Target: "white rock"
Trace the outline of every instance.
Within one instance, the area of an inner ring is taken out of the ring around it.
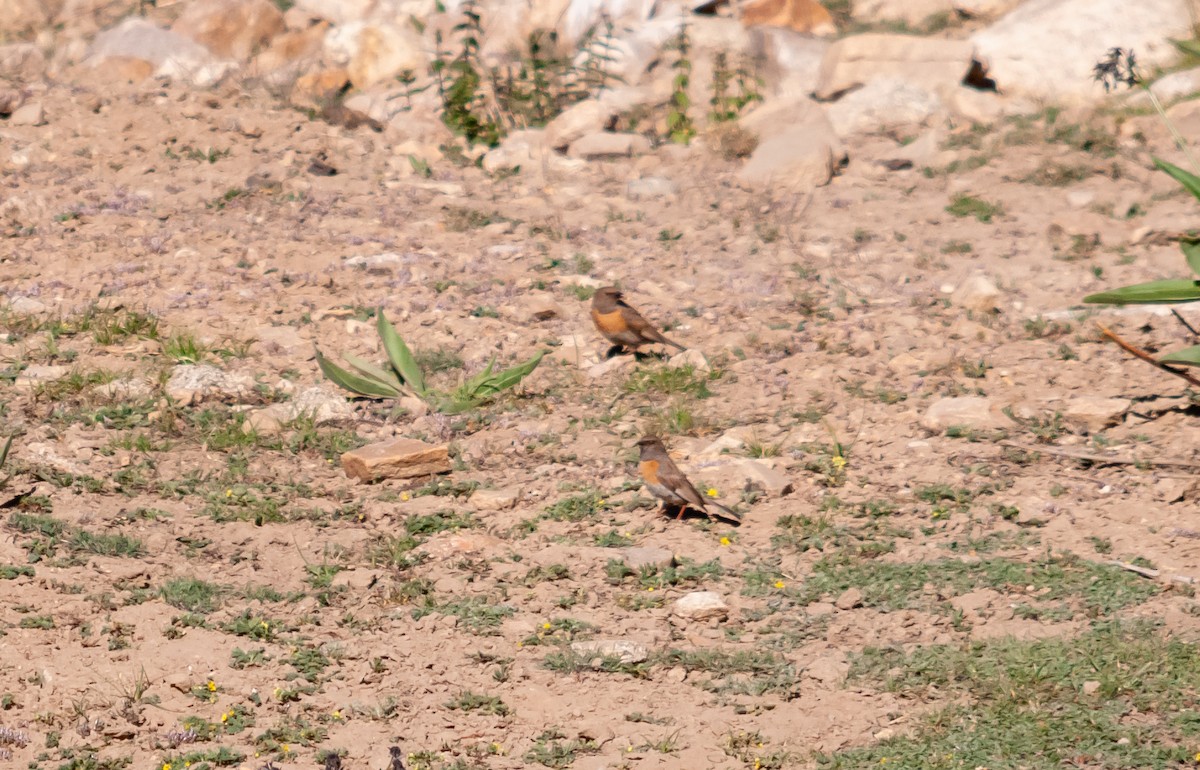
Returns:
[[[59,365],[32,365],[27,367],[19,373],[14,382],[14,387],[20,391],[30,391],[37,385],[62,379],[70,374],[70,367]]]
[[[828,107],[827,113],[834,130],[841,137],[859,133],[873,132],[893,128],[917,126],[921,125],[941,108],[941,102],[936,94],[922,86],[895,77],[879,76],[871,79],[863,87],[856,89]]]
[[[1190,37],[1191,19],[1187,4],[1173,0],[1142,0],[1133,14],[1127,0],[1028,0],[990,26],[973,34],[970,42],[999,90],[1040,99],[1072,103],[1096,102],[1105,98],[1104,89],[1092,79],[1092,68],[1097,59],[1114,46],[1135,50],[1141,68],[1146,71],[1173,61],[1179,54],[1169,40]]]
[[[1120,423],[1133,404],[1127,399],[1093,396],[1080,396],[1068,400],[1061,414],[1065,422],[1089,434],[1095,434]]]
[[[678,185],[669,179],[659,176],[651,176],[629,181],[626,188],[626,194],[629,199],[634,201],[651,199],[672,198],[678,193]]]
[[[166,394],[179,405],[189,405],[209,398],[234,399],[247,395],[252,391],[254,383],[249,375],[228,373],[214,366],[205,364],[175,366],[166,386]]]
[[[951,13],[953,8],[950,0],[851,0],[851,17],[857,21],[871,23],[894,21],[901,21],[910,26],[917,26],[932,16]]]
[[[23,314],[34,314],[46,312],[48,308],[46,304],[36,299],[23,296],[19,296],[9,299],[9,308],[11,312]]]
[[[343,394],[332,392],[321,386],[313,386],[298,392],[288,404],[292,421],[302,416],[311,417],[316,425],[324,425],[352,420],[356,417],[354,410]]]
[[[296,0],[293,8],[305,11],[309,16],[328,20],[335,25],[341,25],[355,21],[362,21],[376,4],[376,0]]]
[[[615,133],[603,131],[585,135],[571,144],[568,152],[569,156],[591,161],[631,157],[649,152],[651,148],[649,140],[641,134],[629,133]]]
[[[624,563],[631,569],[638,571],[649,568],[662,569],[669,567],[674,563],[674,553],[668,549],[649,546],[624,548],[621,552],[621,556]]]
[[[1011,424],[988,398],[971,396],[943,398],[931,404],[921,419],[921,425],[928,430],[939,433],[952,426],[958,426],[974,429],[992,429]]]
[[[973,45],[964,41],[913,36],[870,33],[842,38],[830,46],[822,62],[815,94],[818,99],[833,99],[882,75],[912,84],[940,94],[958,87],[972,64]]]
[[[139,17],[130,17],[118,25],[99,33],[92,42],[86,61],[91,66],[100,66],[110,58],[125,58],[140,59],[152,65],[155,77],[168,77],[183,80],[202,87],[212,85],[237,66],[232,60],[217,60],[205,47],[178,33],[163,29]]]
[[[672,610],[674,614],[685,619],[697,621],[715,618],[724,618],[728,616],[729,610],[728,606],[718,593],[709,591],[698,591],[686,594],[675,602]]]
[[[993,312],[998,309],[1001,295],[1000,289],[986,275],[976,274],[971,276],[955,289],[951,296],[951,301],[956,305],[976,312],[987,313]]]
[[[502,488],[498,489],[478,489],[471,494],[469,501],[474,508],[479,511],[493,511],[506,510],[514,507],[521,494],[519,490],[511,488]]]
[[[696,373],[705,373],[710,371],[711,367],[707,359],[700,350],[694,348],[690,348],[683,351],[678,352],[671,356],[668,363],[673,367],[691,366]],[[682,344],[682,341],[677,340]]]
[[[596,639],[573,642],[570,649],[577,654],[591,657],[606,658],[618,658],[621,663],[626,664],[640,663],[648,659],[649,655],[648,648],[643,644],[627,640],[611,639]]]

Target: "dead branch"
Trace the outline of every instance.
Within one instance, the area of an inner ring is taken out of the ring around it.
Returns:
[[[1163,574],[1161,570],[1142,567],[1125,562],[1117,561],[1110,561],[1109,564],[1134,573],[1147,578],[1170,583],[1175,583],[1189,585],[1194,585],[1200,582],[1196,578],[1184,575],[1175,575]]]
[[[1097,322],[1097,326],[1103,335],[1117,344],[1128,353],[1142,360],[1163,371],[1185,380],[1193,386],[1200,387],[1200,380],[1185,371],[1161,362],[1156,359],[1149,353],[1127,342],[1103,325]]]
[[[1081,450],[1043,445],[1030,445],[1008,440],[997,442],[1002,446],[1013,448],[1028,452],[1038,452],[1050,455],[1091,462],[1099,464],[1118,465],[1140,465],[1166,467],[1178,467],[1192,469],[1200,469],[1200,463],[1191,461],[1166,459],[1149,459],[1118,455],[1109,455]]]

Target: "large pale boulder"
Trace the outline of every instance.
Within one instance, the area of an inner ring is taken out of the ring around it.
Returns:
[[[373,21],[353,22],[332,28],[326,37],[325,48],[327,57],[333,64],[344,65],[354,86],[363,89],[392,78],[404,70],[417,71],[423,69],[425,62],[420,36],[410,24]]]
[[[192,0],[179,18],[172,26],[172,30],[204,46],[216,56],[246,62],[260,49],[264,47],[285,28],[283,15],[275,5],[268,0]]]
[[[131,60],[140,60],[148,63],[155,76],[177,78],[201,86],[212,85],[237,65],[234,61],[216,59],[205,47],[174,31],[163,29],[144,19],[131,17],[117,26],[102,32],[93,40],[85,63],[98,68],[113,59],[125,64]]]
[[[868,23],[893,22],[902,22],[911,27],[917,26],[933,16],[952,13],[954,9],[951,0],[851,0],[851,16],[857,21]]]
[[[871,79],[863,87],[852,91],[828,107],[827,114],[833,127],[839,137],[891,128],[920,126],[941,108],[941,103],[937,95],[926,88],[894,78],[882,76]]]
[[[1172,61],[1178,54],[1169,39],[1190,37],[1191,19],[1187,3],[1179,0],[1144,0],[1134,5],[1124,0],[1028,0],[989,27],[971,35],[977,57],[1001,91],[1042,99],[1078,104],[1103,98],[1104,90],[1092,80],[1092,66],[1112,47],[1134,49],[1140,66],[1146,71]]]
[[[808,190],[828,183],[845,156],[845,152],[832,126],[819,105],[807,98],[767,105],[749,114],[742,121],[743,128],[761,138],[758,145],[738,174],[739,183],[750,189],[771,189]]]
[[[643,24],[651,21],[659,5],[658,0],[569,0],[562,12],[561,30],[567,43],[576,42],[605,17],[609,19],[618,30],[628,26],[635,29]]]
[[[959,86],[971,67],[973,47],[969,41],[928,38],[906,35],[872,33],[843,38],[830,45],[822,62],[814,95],[819,99],[832,99],[883,74],[939,93]]]
[[[296,0],[294,8],[307,13],[313,17],[324,19],[335,25],[341,25],[350,22],[363,20],[376,5],[378,0]]]
[[[751,38],[750,49],[753,59],[761,65],[766,89],[773,89],[774,93],[781,97],[797,94],[810,94],[817,88],[819,68],[831,44],[828,40],[798,33],[791,30],[768,27],[755,27],[750,30]]]

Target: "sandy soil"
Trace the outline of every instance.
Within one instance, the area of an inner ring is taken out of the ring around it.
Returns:
[[[314,766],[321,751],[343,750],[346,768],[383,768],[394,744],[410,767],[638,767],[811,767],[812,757],[904,730],[940,701],[936,691],[920,702],[846,681],[851,659],[867,645],[957,644],[975,638],[1072,634],[1097,613],[1078,601],[1050,619],[1013,612],[1039,592],[1021,584],[922,589],[899,605],[874,587],[818,583],[820,560],[852,551],[865,565],[1007,558],[1032,564],[1069,553],[1097,562],[1142,558],[1169,574],[1200,575],[1194,467],[1084,463],[999,442],[1197,463],[1193,405],[1181,382],[1130,359],[1069,308],[1095,289],[1184,273],[1177,245],[1154,234],[1187,229],[1200,211],[1149,163],[1149,150],[1170,154],[1166,136],[1148,121],[1137,138],[1110,117],[1044,116],[945,136],[957,166],[890,172],[875,164],[916,133],[851,141],[849,168],[811,196],[748,194],[732,183],[736,164],[699,150],[496,178],[431,157],[428,179],[371,130],[330,127],[251,91],[148,88],[99,100],[87,90],[56,85],[46,94],[47,126],[0,128],[4,194],[1,276],[6,293],[45,304],[46,313],[6,313],[0,427],[15,434],[0,551],[3,585],[0,724],[25,735],[6,744],[15,767],[150,767],[168,763]],[[486,365],[553,351],[517,395],[459,417],[393,415],[386,405],[359,403],[350,423],[244,438],[244,413],[321,381],[311,350],[379,355],[367,311],[379,304],[415,349],[444,352],[443,386]],[[588,288],[610,283],[712,367],[694,374],[651,360],[593,368],[605,347],[586,317]],[[632,474],[637,436],[661,428],[695,481],[746,513],[742,528],[661,519]],[[336,463],[339,450],[396,434],[451,444],[456,469],[442,480],[353,484]],[[171,335],[195,335],[208,362],[260,384],[241,398],[171,405],[160,390],[176,361],[163,350]],[[1183,346],[1187,333],[1173,318],[1140,310],[1096,316],[1150,350]],[[921,419],[937,400],[985,396],[996,421],[975,430],[928,431]],[[1169,632],[1194,636],[1200,621],[1186,592],[1159,590],[1119,614],[1162,618]],[[703,451],[725,435],[736,458],[758,453],[794,486],[788,495],[757,493],[729,457]],[[1101,432],[1055,415],[1085,396],[1129,399],[1129,409]],[[950,302],[952,290],[980,271],[1002,289],[998,313],[971,312]],[[729,617],[690,621],[671,612],[676,599],[697,589],[719,593]],[[616,568],[629,545],[668,549],[677,566],[639,577]],[[643,644],[648,660],[622,664],[568,646],[586,638]],[[159,339],[95,331],[131,310],[159,318]],[[626,184],[645,175],[674,180],[680,192],[670,199],[630,200]],[[987,222],[946,211],[964,194],[1001,207]],[[68,385],[26,383],[20,367],[68,366]],[[511,509],[469,498],[470,483],[518,495]],[[143,383],[147,393],[97,383],[116,376]],[[338,169],[334,177],[307,173],[316,157]],[[395,255],[357,268],[348,258]]]

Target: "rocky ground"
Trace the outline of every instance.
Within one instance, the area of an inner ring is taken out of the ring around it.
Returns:
[[[43,125],[0,125],[4,235],[0,430],[15,437],[5,470],[1,573],[0,748],[16,767],[53,768],[313,766],[335,751],[347,768],[383,768],[397,745],[407,768],[1186,767],[1199,750],[1195,652],[1200,606],[1176,576],[1200,576],[1193,393],[1100,337],[1097,320],[1151,351],[1184,345],[1187,329],[1162,312],[1078,309],[1084,293],[1185,272],[1173,234],[1196,223],[1196,203],[1150,164],[1150,152],[1176,157],[1156,120],[1126,112],[1042,112],[983,125],[852,138],[843,173],[811,193],[747,192],[734,183],[740,162],[668,145],[636,158],[592,162],[556,157],[493,173],[396,149],[368,127],[330,126],[235,81],[203,90],[149,83],[119,92],[52,84],[41,97]],[[380,358],[372,315],[381,306],[443,388],[485,367],[551,351],[517,392],[455,417],[344,399],[318,372],[312,349]],[[659,430],[698,486],[745,513],[742,527],[662,519],[635,477],[636,438]],[[606,347],[586,317],[591,291],[610,282],[690,351],[673,358],[598,360]],[[454,470],[440,477],[359,485],[341,472],[341,452],[396,435],[449,444]],[[915,138],[930,146],[911,168],[884,167]],[[1159,571],[1157,580],[1109,564],[1115,560]]]

